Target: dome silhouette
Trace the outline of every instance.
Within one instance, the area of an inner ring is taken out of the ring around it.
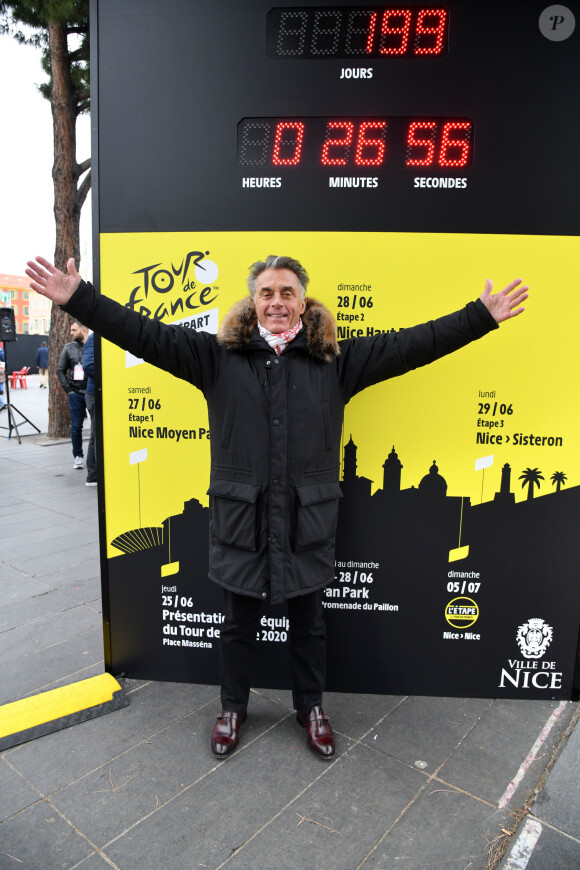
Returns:
[[[433,460],[433,463],[429,470],[429,473],[423,477],[419,485],[419,492],[430,497],[445,497],[447,490],[447,481],[439,474],[439,470],[435,460]]]

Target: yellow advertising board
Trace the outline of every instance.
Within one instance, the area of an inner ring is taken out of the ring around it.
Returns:
[[[311,277],[310,294],[321,300],[336,316],[339,338],[371,335],[420,323],[459,308],[479,295],[488,276],[497,291],[518,276],[532,287],[527,313],[488,337],[437,364],[361,393],[346,409],[345,432],[358,446],[358,473],[373,481],[372,491],[382,487],[382,465],[393,444],[403,458],[403,483],[416,486],[434,460],[445,475],[450,493],[469,497],[473,503],[492,500],[505,461],[512,465],[515,500],[527,499],[528,485],[518,477],[528,468],[539,468],[543,475],[536,494],[554,491],[561,472],[568,486],[580,484],[579,413],[573,400],[578,371],[573,312],[580,273],[580,240],[576,237],[353,233],[146,233],[101,236],[101,283],[104,293],[165,323],[189,321],[213,333],[232,304],[247,294],[245,278],[249,264],[272,253],[292,255],[305,264]],[[106,344],[103,349],[105,462],[113,487],[107,487],[108,556],[119,554],[110,542],[133,525],[157,526],[192,496],[207,506],[210,436],[204,397],[196,390]],[[200,252],[212,266],[193,267],[183,279],[184,265],[192,252]],[[130,455],[147,448],[147,462],[130,463]],[[477,462],[491,455],[494,463],[477,470]]]

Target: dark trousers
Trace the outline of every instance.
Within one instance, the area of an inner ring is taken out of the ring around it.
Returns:
[[[84,419],[86,412],[86,406],[84,394],[69,391],[68,396],[71,424],[71,430],[72,452],[75,457],[83,457],[83,452],[82,431]]]
[[[87,392],[85,396],[86,407],[89,414],[91,426],[90,437],[88,445],[86,466],[87,470],[87,480],[92,481],[97,481],[96,442],[96,430],[95,407],[95,395]]]
[[[301,712],[308,712],[315,706],[322,704],[326,666],[326,633],[322,604],[322,590],[288,600],[289,640],[292,694],[295,709]],[[220,638],[221,664],[221,700],[223,709],[234,712],[244,712],[248,705],[251,676],[259,628],[261,600],[225,591],[225,620],[222,624]]]

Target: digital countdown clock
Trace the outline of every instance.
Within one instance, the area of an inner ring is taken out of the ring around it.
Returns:
[[[170,0],[163,7],[163,27],[133,32],[134,0],[95,0],[100,35],[108,49],[101,61],[98,93],[100,119],[116,135],[97,143],[105,188],[100,197],[101,230],[195,229],[393,232],[575,234],[580,230],[580,214],[572,191],[580,188],[580,170],[572,144],[580,140],[580,117],[573,99],[573,83],[580,80],[579,1],[563,16],[531,0],[492,0],[484,5],[452,0],[439,4],[356,4],[352,1],[274,6],[264,0]],[[123,69],[124,46],[136,44],[130,78]],[[139,20],[149,21],[153,11],[140,13]]]
[[[464,168],[471,164],[473,127],[470,120],[387,118],[322,118],[280,119],[256,118],[243,120],[238,126],[238,159],[242,166],[298,167],[307,164],[330,168],[379,169],[391,164],[409,167],[438,168],[447,170]]]

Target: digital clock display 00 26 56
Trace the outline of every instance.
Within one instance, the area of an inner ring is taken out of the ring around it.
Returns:
[[[370,59],[405,57],[440,57],[448,50],[448,11],[444,8],[412,6],[387,7],[383,6],[354,7],[316,7],[274,8],[267,14],[267,50],[270,57],[282,59]]]
[[[467,118],[361,117],[320,117],[294,118],[245,118],[238,125],[238,161],[241,166],[258,168],[311,167],[338,169],[382,169],[406,167],[445,170],[462,169],[472,163],[473,123]]]

